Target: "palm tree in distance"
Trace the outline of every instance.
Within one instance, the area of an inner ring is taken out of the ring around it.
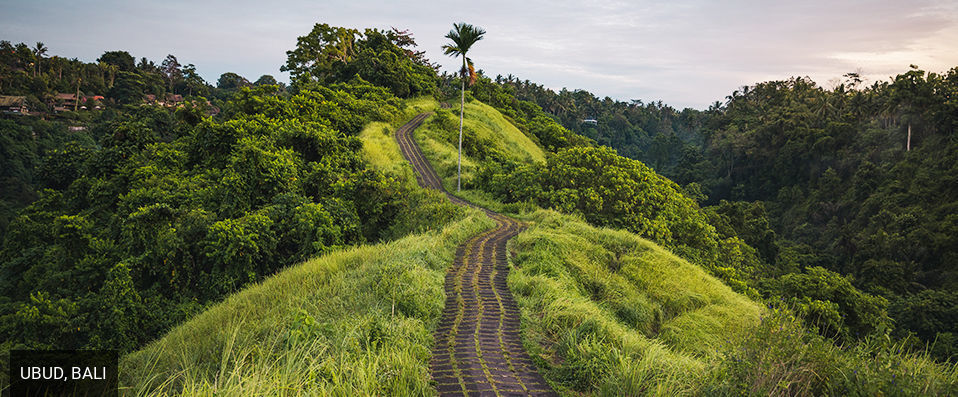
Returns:
[[[466,55],[473,44],[482,39],[485,31],[481,28],[463,22],[461,23],[454,23],[454,27],[445,37],[451,39],[452,43],[443,46],[444,54],[455,57],[462,56],[462,67],[460,70],[460,75],[462,82],[460,116],[459,143],[457,173],[457,192],[460,192],[461,182],[461,162],[462,140],[464,109],[464,96],[466,80],[467,75],[471,86],[476,81],[476,74],[472,62]]]
[[[35,75],[42,73],[41,64],[41,60],[43,56],[47,54],[48,48],[41,42],[37,42],[35,47],[33,50],[37,60],[37,67],[35,71]]]

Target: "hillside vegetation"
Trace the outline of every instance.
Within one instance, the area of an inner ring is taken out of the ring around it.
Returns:
[[[431,97],[423,97],[421,98],[409,99],[404,101],[404,108],[402,117],[398,117],[390,121],[376,121],[368,123],[357,136],[363,143],[363,156],[366,161],[377,169],[390,174],[400,176],[411,186],[415,186],[416,180],[412,168],[402,155],[396,140],[394,133],[401,125],[419,113],[434,111],[440,107],[437,100]]]
[[[151,106],[132,107],[92,125],[98,146],[71,145],[48,153],[43,166],[47,189],[13,220],[0,250],[0,281],[6,300],[0,300],[0,334],[3,348],[111,348],[130,352],[212,303],[289,265],[344,246],[401,235],[418,218],[403,211],[415,209],[417,197],[393,178],[367,166],[359,153],[361,142],[355,135],[370,121],[392,120],[403,103],[383,89],[359,82],[355,84],[302,90],[294,96],[282,97],[271,87],[241,90],[219,118],[205,118],[185,108],[175,113]],[[111,307],[111,312],[94,308]]]
[[[124,357],[121,368],[123,386],[134,394],[317,395],[426,395],[434,393],[429,381],[428,362],[434,332],[444,303],[442,287],[446,267],[451,263],[456,247],[468,238],[492,226],[492,221],[473,209],[463,216],[462,211],[447,202],[447,210],[460,212],[460,219],[441,229],[381,244],[356,247],[304,262],[234,295],[174,329],[170,333],[142,350]]]
[[[905,71],[894,76],[865,76],[852,72],[829,88],[802,77],[762,82],[742,87],[703,111],[691,109],[678,110],[660,102],[616,101],[581,90],[556,92],[533,83],[508,77],[481,81],[474,90],[496,107],[512,106],[511,97],[534,102],[567,127],[654,168],[711,207],[711,222],[722,234],[735,233],[757,251],[769,271],[748,282],[768,298],[783,297],[800,306],[804,317],[818,327],[822,334],[842,341],[863,339],[880,329],[907,341],[913,350],[929,347],[938,359],[958,361],[958,289],[956,209],[958,164],[958,68],[938,72],[902,67]],[[856,304],[831,290],[853,291],[850,295],[868,294],[869,320],[853,324],[839,319],[857,317]],[[813,288],[815,278],[826,275],[828,288]],[[599,120],[595,125],[581,122],[587,117]]]

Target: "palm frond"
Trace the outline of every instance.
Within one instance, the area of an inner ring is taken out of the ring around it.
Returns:
[[[450,39],[455,45],[456,51],[459,53],[455,54],[447,51],[446,55],[454,55],[456,56],[467,53],[473,44],[481,39],[486,32],[481,28],[462,22],[464,23],[454,23],[454,27],[445,37]],[[453,47],[450,45],[445,45],[444,47]]]
[[[445,55],[450,55],[456,57],[463,55],[461,51],[458,46],[447,44],[442,46]]]

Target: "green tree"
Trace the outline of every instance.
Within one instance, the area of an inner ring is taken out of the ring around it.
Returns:
[[[436,72],[423,57],[421,52],[415,51],[415,42],[411,36],[402,32],[367,29],[361,34],[358,30],[331,26],[324,24],[317,24],[309,35],[299,37],[296,49],[287,52],[288,60],[281,70],[291,72],[293,89],[314,89],[314,84],[329,84],[350,82],[357,77],[376,85],[388,88],[394,95],[401,97],[432,95],[436,90]]]
[[[787,299],[810,324],[816,327],[823,336],[833,337],[842,341],[852,341],[851,337],[862,338],[873,332],[886,331],[891,322],[887,314],[888,300],[862,292],[853,286],[849,278],[820,267],[809,267],[802,273],[790,273],[774,279],[766,279],[760,284],[766,294]]]
[[[204,95],[203,91],[207,91],[207,85],[203,78],[196,72],[196,67],[192,64],[187,64],[182,70],[183,81],[186,87],[189,97],[195,94],[200,95]]]
[[[222,74],[219,78],[217,84],[217,88],[230,90],[231,89],[237,89],[243,87],[249,86],[250,82],[244,77],[232,72],[228,72]]]
[[[329,82],[337,70],[352,60],[355,53],[354,46],[356,39],[359,34],[359,30],[331,26],[327,24],[315,24],[312,30],[308,35],[297,38],[297,47],[293,50],[287,52],[287,63],[279,69],[284,72],[289,71],[293,81],[309,81],[317,78],[321,82]]]
[[[278,85],[278,83],[276,79],[271,75],[266,74],[268,75],[263,75],[256,80],[256,81],[252,84],[256,86],[265,85]]]
[[[135,60],[127,51],[106,51],[97,61],[116,66],[121,71],[130,72],[134,71],[136,67]]]
[[[164,60],[161,65],[161,69],[168,81],[168,85],[171,93],[175,93],[174,88],[174,81],[182,78],[181,66],[175,56],[170,53]]]
[[[119,103],[126,104],[133,104],[142,101],[147,88],[142,75],[136,72],[129,72],[120,70],[117,74],[115,83],[109,92],[110,97]]]
[[[935,98],[934,86],[929,80],[937,76],[930,73],[927,80],[924,71],[919,69],[916,65],[911,65],[912,70],[897,76],[890,87],[891,93],[890,105],[904,113],[907,125],[906,151],[911,151],[912,130],[913,124],[921,122],[924,111]]]
[[[461,166],[462,136],[464,112],[464,98],[466,81],[466,77],[469,77],[470,85],[475,82],[476,76],[472,62],[467,56],[468,52],[475,43],[480,40],[486,32],[482,29],[466,23],[463,22],[459,23],[454,23],[454,27],[445,37],[453,41],[451,44],[447,44],[442,47],[445,54],[455,57],[462,56],[462,67],[460,70],[461,84],[461,101],[458,156],[457,175],[457,193],[461,187]]]

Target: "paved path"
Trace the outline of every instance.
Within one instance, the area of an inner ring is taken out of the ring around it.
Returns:
[[[519,312],[506,283],[508,268],[506,242],[518,234],[524,226],[515,220],[458,198],[444,190],[437,175],[424,157],[412,137],[413,132],[430,113],[422,113],[396,131],[396,138],[403,154],[413,167],[420,185],[442,191],[455,203],[481,209],[497,223],[496,227],[473,237],[458,247],[453,265],[446,274],[445,283],[446,302],[443,314],[435,336],[437,341],[430,366],[440,396],[526,396],[556,396],[523,349],[519,332]]]

